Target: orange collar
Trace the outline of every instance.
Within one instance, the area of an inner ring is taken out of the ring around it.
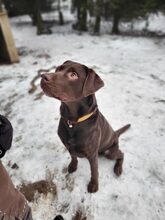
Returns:
[[[84,121],[88,119],[96,112],[97,108],[94,110],[94,111],[79,118],[78,119],[76,122],[73,122],[69,120],[67,120],[67,123],[70,129],[71,127],[72,129],[73,125],[74,125]]]
[[[94,113],[95,112],[91,112],[91,113],[85,115],[79,118],[78,117],[77,123],[82,122],[86,120],[91,117]]]

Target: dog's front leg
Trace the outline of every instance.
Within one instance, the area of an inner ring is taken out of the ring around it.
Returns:
[[[89,158],[88,159],[90,164],[91,170],[91,179],[88,185],[88,192],[93,193],[98,191],[98,154],[93,156]]]
[[[68,167],[68,172],[71,173],[75,172],[77,169],[77,167],[78,161],[76,156],[71,155],[71,161]]]

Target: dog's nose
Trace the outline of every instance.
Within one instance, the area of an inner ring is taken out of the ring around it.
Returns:
[[[52,79],[52,78],[51,74],[41,74],[42,80],[43,78],[46,82],[50,82]]]

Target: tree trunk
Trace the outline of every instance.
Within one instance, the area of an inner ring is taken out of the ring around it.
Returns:
[[[86,31],[87,31],[87,0],[85,0],[81,1],[80,18],[79,23],[79,30]]]
[[[78,0],[77,1],[75,6],[77,9],[77,21],[75,25],[74,26],[75,29],[82,31],[87,31],[87,0],[82,0],[84,1]]]
[[[59,23],[60,25],[64,25],[64,20],[62,11],[59,11]]]
[[[93,8],[94,8],[95,4],[94,0],[90,0],[89,2],[88,0],[88,9],[90,17],[94,17],[95,15]]]
[[[61,4],[60,0],[58,0],[58,6],[59,20],[59,25],[64,25],[64,21],[63,14],[61,10]]]
[[[100,27],[101,17],[101,13],[102,1],[101,0],[97,0],[96,2],[96,6],[95,13],[96,15],[94,29],[94,33],[99,33],[100,31]]]
[[[42,19],[41,10],[40,4],[40,0],[29,0],[29,12],[31,16],[33,25],[36,25],[37,27],[37,34],[39,35],[45,33],[46,33]]]
[[[31,14],[30,16],[32,20],[32,25],[37,26],[37,15],[35,14]]]
[[[37,27],[37,34],[39,35],[45,33],[44,25],[42,19],[41,12],[39,8],[38,7],[37,14],[37,25],[36,23]]]
[[[108,21],[110,17],[110,11],[109,6],[109,2],[105,2],[104,5],[104,15],[103,15],[106,21]]]
[[[100,32],[100,28],[101,16],[97,15],[99,16],[96,16],[94,28],[94,33],[98,34]]]
[[[119,27],[120,17],[118,12],[114,12],[113,17],[113,21],[112,34],[118,34],[116,35],[120,34]]]

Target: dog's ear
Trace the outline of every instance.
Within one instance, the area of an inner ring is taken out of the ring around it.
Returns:
[[[69,60],[68,60],[64,62],[63,65],[67,63],[73,63],[73,61]]]
[[[103,81],[96,73],[93,69],[87,68],[87,76],[85,80],[85,82],[83,88],[83,97],[85,97],[89,95],[94,93],[102,87],[104,86],[104,82]]]

